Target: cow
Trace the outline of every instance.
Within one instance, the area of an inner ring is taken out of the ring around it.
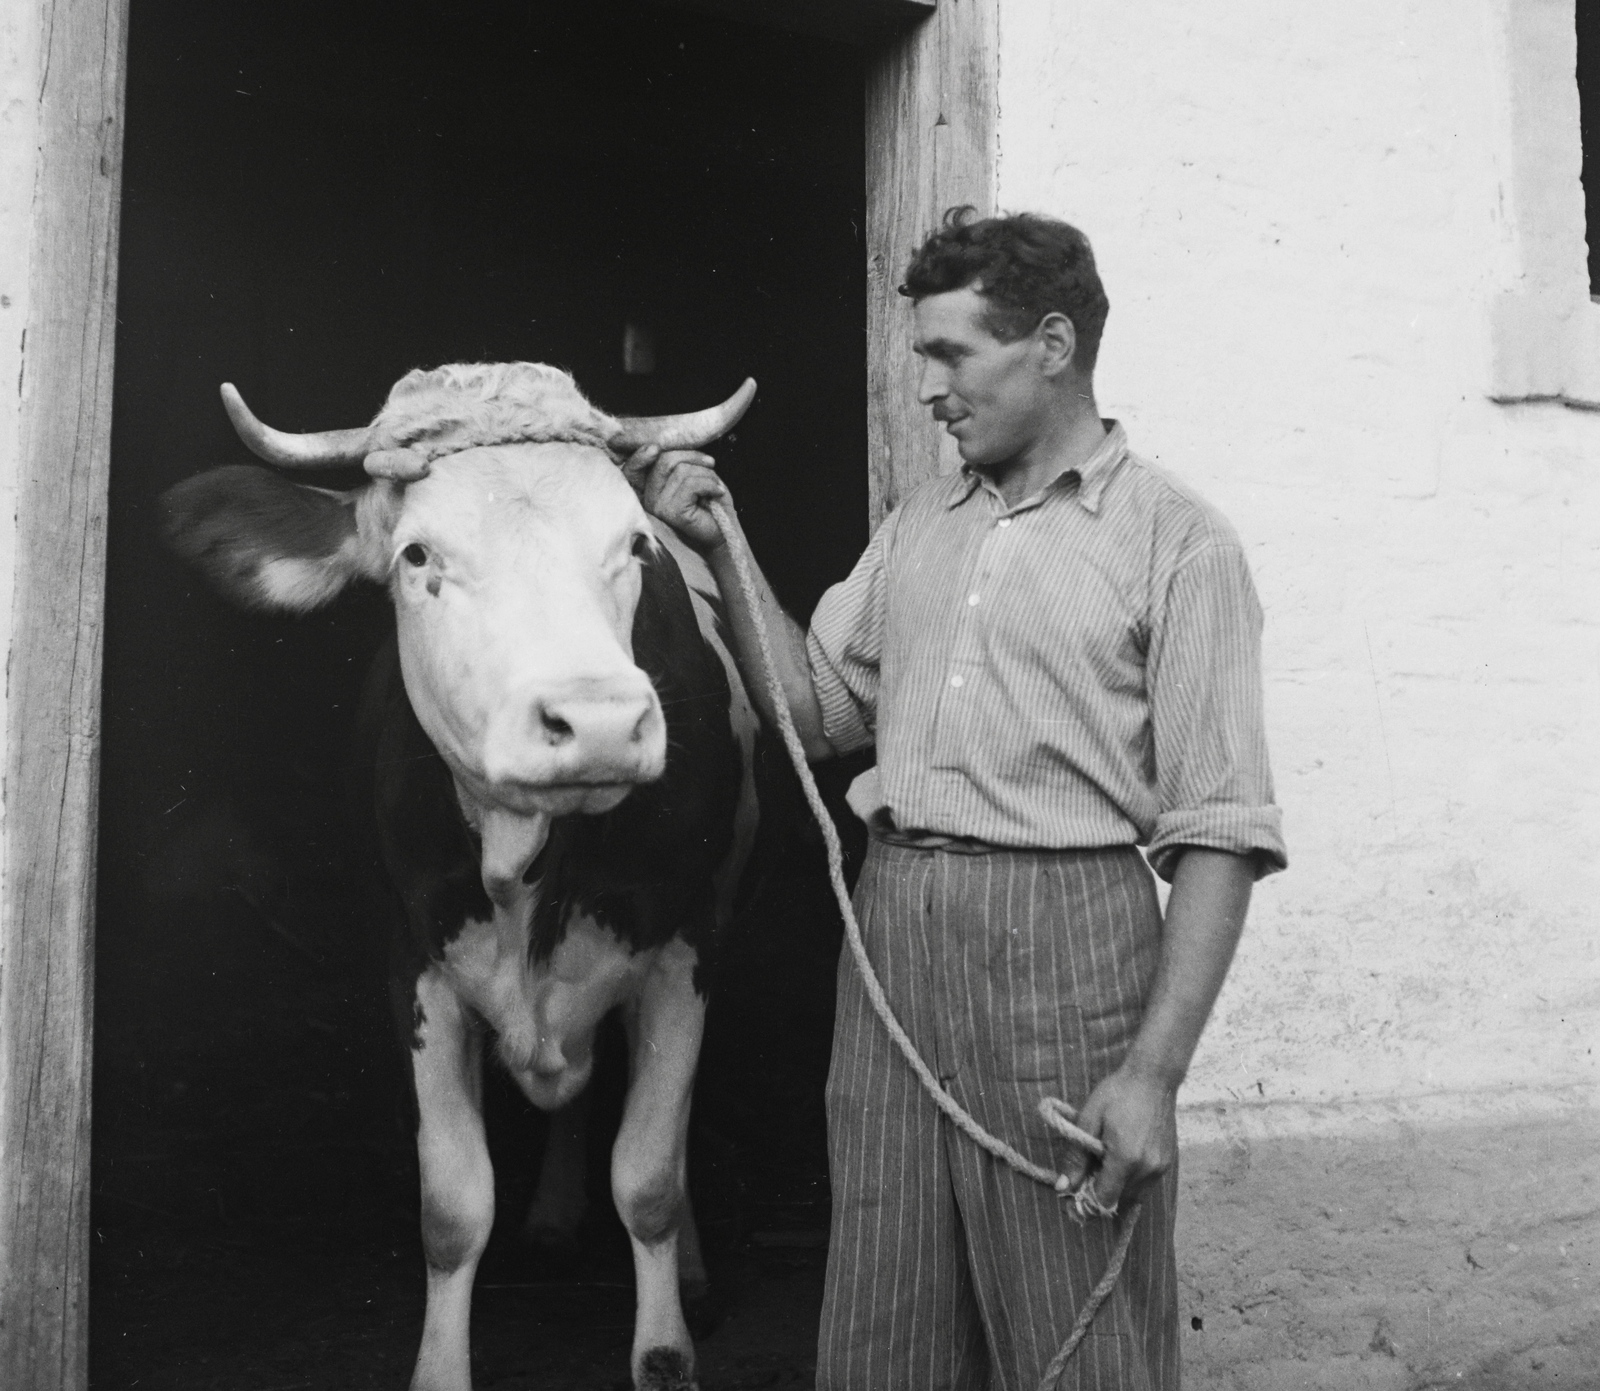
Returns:
[[[392,906],[389,974],[414,1081],[427,1299],[413,1391],[470,1391],[468,1314],[474,1274],[493,1224],[494,1189],[481,1109],[484,1042],[535,1106],[566,1115],[592,1074],[596,1026],[615,1008],[626,1026],[630,1079],[610,1166],[613,1197],[631,1242],[638,1291],[630,1370],[639,1391],[694,1387],[694,1357],[678,1281],[698,1260],[686,1208],[686,1145],[690,1098],[712,972],[756,826],[752,756],[758,721],[718,627],[719,598],[706,563],[645,513],[618,464],[639,447],[698,448],[728,431],[755,395],[751,380],[721,406],[687,416],[621,419],[595,408],[563,370],[524,363],[451,365],[402,377],[368,427],[294,436],[262,425],[230,384],[222,387],[225,408],[244,444],[272,466],[223,466],[183,481],[164,496],[168,541],[226,597],[250,609],[310,612],[360,579],[387,587],[396,618],[392,643],[375,663],[362,709],[378,841]],[[362,485],[338,491],[289,480],[287,469],[364,466]]]

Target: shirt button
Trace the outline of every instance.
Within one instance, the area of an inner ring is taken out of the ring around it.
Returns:
[[[969,596],[968,601],[969,606],[976,606],[980,600],[979,594],[974,593]]]
[[[955,688],[959,688],[963,686],[964,682],[963,676],[959,674],[951,675],[950,681],[950,685]]]
[[[1010,517],[999,518],[997,525],[1001,527],[1006,527],[1010,525],[1012,520]]]

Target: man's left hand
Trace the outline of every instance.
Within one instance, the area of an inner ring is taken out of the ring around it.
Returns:
[[[1177,1159],[1176,1090],[1157,1077],[1124,1066],[1100,1081],[1080,1111],[1075,1124],[1101,1139],[1107,1149],[1103,1161],[1082,1154],[1065,1172],[1074,1190],[1088,1177],[1095,1197],[1106,1208],[1115,1209],[1125,1195],[1134,1196],[1140,1188],[1173,1166]]]
[[[622,463],[623,475],[638,494],[647,512],[668,524],[689,546],[706,556],[726,540],[709,507],[713,501],[722,501],[731,508],[733,499],[714,470],[714,459],[703,452],[691,450],[661,450],[655,446],[644,446]]]

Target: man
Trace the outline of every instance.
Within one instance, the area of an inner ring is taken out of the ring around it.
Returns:
[[[900,291],[913,302],[922,401],[957,441],[963,469],[925,483],[884,521],[850,577],[826,593],[806,635],[757,581],[786,699],[811,760],[876,744],[879,797],[855,904],[866,945],[897,1015],[942,1083],[987,1129],[1081,1184],[1109,1211],[1137,1194],[1143,1209],[1123,1272],[1060,1383],[1103,1391],[1178,1387],[1177,1297],[1172,1238],[1177,1168],[1175,1096],[1231,960],[1255,877],[1286,864],[1262,731],[1258,603],[1238,540],[1224,519],[1183,485],[1129,451],[1121,425],[1099,418],[1091,378],[1108,305],[1087,240],[1071,226],[1035,215],[982,219],[956,208],[915,255]],[[847,953],[842,963],[828,1104],[834,1208],[817,1380],[827,1391],[987,1387],[1032,1391],[1106,1267],[1123,1217],[1076,1223],[1069,1202],[979,1150],[938,1113],[874,1016]],[[630,462],[648,507],[706,555],[726,597],[734,641],[765,717],[773,718],[730,553],[705,504],[728,496],[704,455],[676,454]],[[1041,1095],[1066,1097],[1107,1150],[1100,1164],[1053,1135],[1035,1113]],[[1164,923],[1139,845],[1172,888]]]

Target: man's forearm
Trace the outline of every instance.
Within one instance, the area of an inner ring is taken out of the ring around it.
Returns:
[[[777,729],[777,718],[762,661],[753,612],[745,595],[731,549],[736,544],[744,549],[786,703],[809,761],[816,762],[833,756],[836,752],[824,733],[821,709],[810,676],[804,633],[797,622],[783,610],[750,553],[741,531],[705,555],[721,593],[728,619],[733,652],[758,711],[771,729]]]
[[[1174,1091],[1183,1079],[1233,957],[1245,919],[1254,878],[1254,865],[1248,857],[1194,847],[1186,852],[1178,863],[1166,912],[1160,961],[1144,1019],[1123,1069],[1151,1077]]]

